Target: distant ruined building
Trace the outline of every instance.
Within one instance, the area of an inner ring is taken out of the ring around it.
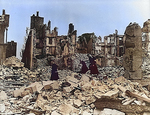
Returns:
[[[102,42],[100,46],[101,46],[101,50],[103,51],[104,56],[102,58],[102,66],[110,66],[108,65],[114,66],[121,65],[119,58],[120,57],[122,57],[125,51],[125,36],[123,35],[118,35],[118,31],[116,30],[114,34],[110,34],[109,36],[105,36],[104,38],[104,42]]]
[[[49,20],[48,24],[44,24],[44,18],[39,16],[39,12],[38,11],[36,15],[33,14],[31,17],[30,29],[27,30],[27,36],[24,48],[22,52],[22,62],[24,62],[26,67],[30,69],[34,68],[36,65],[36,60],[41,58],[50,56],[59,57],[64,57],[63,59],[67,61],[68,57],[75,54],[76,53],[82,53],[91,54],[96,57],[96,61],[98,65],[103,66],[110,66],[120,65],[119,61],[118,57],[119,57],[123,56],[125,48],[124,45],[125,39],[123,35],[118,35],[117,29],[115,33],[104,37],[104,42],[102,42],[102,38],[100,37],[95,37],[97,36],[93,33],[85,33],[78,37],[78,40],[77,37],[77,30],[74,30],[74,26],[71,22],[69,25],[68,34],[59,36],[58,34],[57,27],[55,27],[52,31],[51,28],[51,23]]]
[[[88,53],[94,55],[92,56],[96,56],[96,61],[98,65],[103,66],[112,66],[121,65],[119,58],[119,57],[123,56],[125,49],[125,39],[124,35],[118,35],[118,31],[116,30],[114,34],[110,34],[110,35],[104,37],[104,42],[102,42],[102,38],[100,36],[98,37],[93,33],[88,33],[82,34],[82,35],[78,37],[77,50],[80,53]]]
[[[100,66],[118,66],[123,64],[123,55],[125,54],[126,46],[125,47],[126,39],[127,35],[119,35],[117,30],[114,31],[116,32],[107,36],[104,36],[104,40],[102,43],[102,39],[100,36],[98,37],[93,33],[85,33],[80,36],[77,37],[77,30],[74,30],[74,25],[70,22],[69,27],[67,35],[58,35],[58,31],[56,26],[52,31],[51,28],[51,21],[48,22],[48,24],[44,24],[44,18],[39,16],[39,12],[38,11],[36,15],[32,14],[31,19],[30,28],[26,30],[27,32],[24,48],[22,51],[22,62],[24,62],[26,67],[30,69],[36,67],[36,61],[41,58],[55,56],[53,57],[58,58],[62,57],[63,61],[65,61],[65,65],[67,66],[67,60],[68,60],[70,56],[74,55],[76,53],[81,53],[90,54],[95,57],[96,57],[96,63]],[[147,54],[150,54],[150,30],[149,32],[150,24],[150,20],[149,20],[144,23],[142,31],[142,47]]]
[[[149,57],[150,55],[150,19],[149,19],[145,22],[144,22],[142,30],[142,43],[143,45],[142,46],[146,54],[147,53]]]
[[[76,37],[77,32],[78,31],[74,30],[74,26],[71,22],[69,25],[68,35],[66,35],[58,36],[57,26],[52,31],[51,28],[51,22],[49,21],[47,25],[45,24],[44,23],[44,18],[39,16],[39,12],[38,11],[35,17],[34,13],[31,17],[31,22],[29,32],[27,36],[27,40],[26,41],[24,50],[22,52],[22,62],[24,62],[26,67],[30,69],[34,68],[36,65],[36,60],[41,58],[49,56],[53,56],[58,57],[62,55],[64,56],[73,55],[76,51]]]
[[[0,17],[0,65],[3,64],[4,60],[9,57],[14,56],[16,56],[16,51],[17,43],[13,41],[9,42],[7,42],[7,33],[9,25],[9,15],[7,14],[5,14],[5,10],[3,10],[3,12],[1,16]]]
[[[77,49],[78,53],[84,53],[95,54],[95,44],[96,40],[95,42],[96,38],[96,35],[93,33],[86,33],[82,34],[82,35],[77,38],[79,38],[77,44]]]

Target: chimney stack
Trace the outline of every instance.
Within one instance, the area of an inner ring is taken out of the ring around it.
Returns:
[[[5,10],[3,8],[3,15],[5,15]]]
[[[37,11],[37,15],[39,18],[39,11]]]

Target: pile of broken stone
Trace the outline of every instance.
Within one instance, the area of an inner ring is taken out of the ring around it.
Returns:
[[[150,112],[150,108],[148,105],[150,102],[149,92],[146,88],[142,87],[139,83],[128,80],[123,77],[124,72],[123,67],[108,67],[98,68],[100,74],[97,76],[88,74],[88,72],[85,74],[78,73],[68,70],[58,70],[59,75],[60,79],[56,81],[49,80],[46,73],[50,74],[51,66],[44,66],[32,71],[22,66],[15,66],[15,64],[5,64],[0,67],[0,110],[1,114],[19,114],[46,115],[44,114],[51,115],[109,115],[110,113],[113,115],[123,115],[132,113],[133,114],[141,114],[145,112]],[[17,65],[22,65],[20,61]],[[40,78],[43,77],[43,79]]]

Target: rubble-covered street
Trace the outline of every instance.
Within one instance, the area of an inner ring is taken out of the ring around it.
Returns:
[[[46,59],[39,60],[37,69],[32,71],[27,69],[28,68],[23,67],[22,62],[12,60],[18,60],[14,57],[12,57],[4,63],[5,64],[0,66],[0,110],[1,114],[31,114],[40,115],[44,114],[51,115],[110,115],[110,113],[113,115],[125,115],[125,114],[129,115],[133,114],[140,115],[146,115],[146,112],[150,113],[150,109],[149,105],[150,101],[149,92],[145,87],[136,82],[132,82],[128,80],[123,77],[124,73],[124,68],[120,66],[116,67],[98,67],[99,73],[98,75],[90,75],[89,71],[85,74],[78,73],[71,71],[67,69],[62,70],[58,70],[58,72],[60,79],[55,81],[49,80],[51,75],[51,66],[44,66],[44,61],[46,65]]]

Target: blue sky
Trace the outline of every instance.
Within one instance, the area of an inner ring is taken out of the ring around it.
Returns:
[[[78,36],[84,33],[93,32],[97,35],[95,36],[101,36],[102,38],[107,35],[114,33],[116,28],[118,30],[118,34],[124,34],[125,29],[131,21],[132,22],[136,22],[142,27],[144,22],[149,19],[150,19],[150,1],[148,0],[93,0],[21,0],[0,0],[0,15],[2,14],[2,10],[5,9],[6,14],[10,14],[10,21],[8,31],[8,41],[9,41],[13,40],[17,42],[17,57],[20,58],[19,56],[22,46],[24,42],[24,37],[26,33],[26,27],[30,27],[30,17],[38,11],[39,11],[39,15],[44,18],[44,22],[46,25],[50,19],[51,23],[51,29],[55,28],[53,27],[58,27],[58,34],[61,35],[66,35],[68,31],[68,27],[69,23],[73,23],[74,27],[77,31]]]

